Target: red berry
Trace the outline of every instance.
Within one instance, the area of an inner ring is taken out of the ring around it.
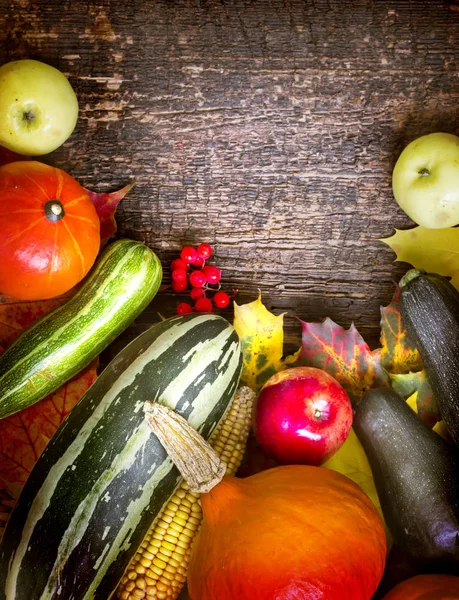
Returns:
[[[176,312],[179,315],[184,315],[193,312],[193,307],[188,303],[183,302],[177,305]]]
[[[172,282],[171,286],[174,291],[174,292],[179,293],[183,292],[187,289],[188,285],[188,283],[186,279],[184,280],[176,281],[172,281]]]
[[[206,278],[208,283],[212,285],[217,284],[218,284],[221,278],[221,271],[218,267],[208,265],[203,268],[203,272]]]
[[[210,245],[206,243],[202,243],[198,246],[197,251],[198,255],[205,260],[207,260],[212,254],[212,249]]]
[[[195,248],[190,246],[184,246],[179,257],[186,263],[191,264],[195,260],[197,256],[197,252]]]
[[[209,298],[203,297],[197,300],[195,304],[195,308],[196,312],[211,312],[212,310],[212,302]]]
[[[205,292],[203,288],[201,287],[193,287],[190,291],[190,298],[194,301],[195,301],[200,298],[205,296]]]
[[[199,270],[195,271],[193,271],[190,275],[190,283],[193,287],[200,288],[206,283],[206,276],[203,271]]]
[[[193,266],[196,267],[201,268],[204,264],[205,260],[201,257],[198,255],[194,261],[192,263]]]
[[[229,296],[226,292],[222,291],[218,291],[213,297],[213,301],[216,307],[221,308],[226,308],[228,305],[230,301],[230,297]]]
[[[173,270],[171,275],[173,281],[186,281],[187,275],[186,269],[178,268]]]
[[[182,260],[180,259],[176,259],[171,262],[171,269],[172,271],[176,269],[182,269],[187,270],[189,265]]]

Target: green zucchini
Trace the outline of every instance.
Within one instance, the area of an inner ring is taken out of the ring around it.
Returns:
[[[453,445],[448,443],[425,424],[398,394],[389,389],[372,389],[366,393],[355,409],[353,427],[368,457],[386,523],[396,542],[421,565],[457,573],[459,562],[459,450]]]
[[[60,306],[44,316],[26,329],[0,357],[0,419],[35,403],[54,391],[88,364],[121,333],[152,300],[160,286],[162,275],[161,263],[155,253],[143,244],[132,240],[122,239],[110,244],[97,260],[88,277],[77,292]]]
[[[166,320],[150,328],[128,345],[115,357],[72,411],[53,437],[35,466],[11,515],[0,546],[0,600],[107,600],[114,592],[124,572],[155,518],[181,481],[179,474],[156,437],[151,433],[144,417],[143,405],[146,400],[159,401],[174,409],[207,439],[223,416],[236,390],[242,367],[242,356],[239,339],[233,327],[223,318],[215,315],[187,315]]]
[[[416,270],[411,270],[401,279],[401,312],[404,323],[418,349],[424,364],[430,384],[432,388],[439,411],[451,436],[459,447],[459,293],[446,278],[435,274],[429,274]]]

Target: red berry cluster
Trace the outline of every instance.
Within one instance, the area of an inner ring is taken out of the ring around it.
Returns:
[[[179,257],[171,262],[172,280],[172,289],[178,293],[184,292],[191,286],[189,294],[194,306],[184,301],[178,305],[176,310],[177,314],[182,315],[193,312],[211,312],[214,306],[221,309],[228,307],[231,298],[225,291],[219,291],[220,286],[221,272],[219,268],[205,264],[212,254],[212,247],[206,243],[202,243],[196,248],[189,246],[183,247]],[[213,293],[213,298],[208,297],[208,293]]]

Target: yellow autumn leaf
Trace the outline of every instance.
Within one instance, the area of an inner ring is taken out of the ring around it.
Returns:
[[[278,372],[283,370],[298,359],[301,348],[293,355],[283,359],[283,348],[284,336],[283,327],[284,315],[274,315],[263,305],[260,295],[256,301],[243,305],[239,305],[234,302],[234,327],[241,340],[243,356],[243,369],[241,377],[241,384],[248,386],[257,392],[271,376]]]
[[[438,422],[437,422],[433,428],[433,431],[439,435],[449,443],[453,443],[452,439],[449,433],[443,420],[442,420]]]
[[[352,427],[345,442],[331,458],[322,465],[322,466],[336,471],[346,476],[359,485],[372,501],[382,518],[383,516],[370,465],[362,445]]]
[[[407,398],[406,402],[415,413],[418,413],[417,401],[417,397],[418,393],[416,390],[409,398]]]
[[[452,440],[443,420],[440,420],[433,426],[432,430],[439,435],[448,442],[452,444]],[[417,396],[418,392],[414,392],[406,401],[407,403],[414,412],[418,413],[417,400]]]
[[[419,226],[409,230],[397,230],[393,236],[379,240],[392,248],[397,255],[396,261],[406,262],[418,269],[446,276],[452,277],[452,284],[459,290],[459,228],[429,229]]]

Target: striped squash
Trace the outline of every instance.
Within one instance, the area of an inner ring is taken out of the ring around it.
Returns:
[[[232,326],[220,316],[206,314],[175,317],[161,322],[140,335],[116,356],[62,424],[33,469],[7,525],[0,548],[0,600],[107,600],[114,592],[125,570],[155,518],[181,482],[180,476],[158,440],[150,431],[144,419],[143,405],[147,399],[164,403],[186,418],[190,424],[208,438],[224,414],[236,390],[242,367],[242,356],[238,337]]]
[[[60,306],[44,316],[24,331],[0,357],[0,419],[35,403],[54,391],[87,365],[123,331],[146,307],[154,297],[161,283],[162,271],[161,264],[155,253],[142,243],[127,239],[121,239],[108,246],[97,260],[88,277],[76,293]]]

